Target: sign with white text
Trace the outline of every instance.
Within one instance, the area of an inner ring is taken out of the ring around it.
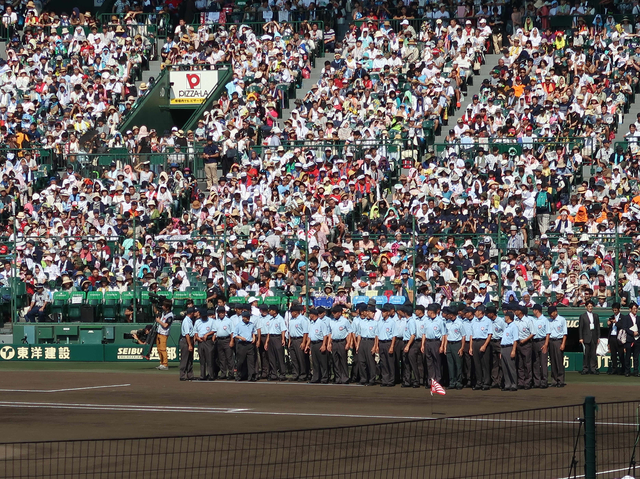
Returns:
[[[216,88],[218,80],[218,72],[214,70],[210,71],[170,71],[170,77],[171,91],[170,104],[199,104],[205,101],[210,92]]]

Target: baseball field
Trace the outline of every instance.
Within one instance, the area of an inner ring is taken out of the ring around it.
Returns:
[[[164,458],[172,456],[171,466],[152,467],[156,477],[190,477],[212,477],[210,472],[223,469],[228,477],[475,477],[568,477],[575,437],[581,435],[580,417],[585,396],[595,396],[598,403],[640,400],[640,379],[606,375],[590,376],[568,373],[566,387],[513,392],[458,390],[448,391],[446,396],[432,396],[426,389],[365,387],[348,385],[323,385],[261,381],[256,383],[179,381],[177,368],[157,372],[154,363],[119,364],[97,363],[1,363],[0,404],[3,424],[0,448],[0,474],[4,477],[127,477],[147,471],[145,463],[119,458],[112,464],[95,464],[96,458],[117,456],[111,448],[135,449],[134,457],[161,452]],[[632,450],[599,453],[599,477],[622,477],[632,454],[637,425],[633,411],[612,409],[598,428],[613,451],[624,441]],[[94,462],[58,460],[55,472],[44,462],[25,472],[22,459],[40,455],[38,447],[49,457],[93,457]],[[6,445],[17,442],[97,440],[121,440],[96,442],[84,453],[65,450],[76,442],[25,446]],[[177,439],[160,440],[153,445],[121,441],[127,438],[176,438],[180,436],[202,436],[188,443]],[[580,465],[576,477],[583,477],[584,447],[581,441],[575,458]],[[363,464],[356,470],[340,470],[342,464]],[[551,407],[535,414],[512,412]],[[470,463],[473,475],[457,466]],[[267,432],[296,431],[263,435],[249,433]],[[240,452],[241,460],[230,459],[234,452]],[[515,444],[506,457],[504,448]],[[66,469],[75,462],[79,470]],[[423,421],[450,417],[446,421]],[[86,474],[97,469],[100,475]],[[319,469],[308,469],[314,463]]]

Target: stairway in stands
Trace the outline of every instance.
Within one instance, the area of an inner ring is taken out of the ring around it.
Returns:
[[[491,70],[496,66],[501,55],[497,54],[490,54],[485,56],[485,63],[481,66],[479,74],[473,76],[473,84],[468,86],[461,103],[461,108],[456,110],[448,119],[448,126],[443,126],[441,129],[440,134],[435,137],[434,144],[443,143],[449,129],[453,128],[458,118],[463,115],[467,107],[472,101],[473,95],[479,94],[483,80],[489,78]]]
[[[303,80],[301,88],[296,91],[296,99],[300,99],[302,100],[311,89],[312,85],[316,84],[321,79],[321,72],[324,66],[325,61],[334,61],[334,54],[327,52],[324,57],[317,57],[315,63],[315,67],[312,68],[310,74],[310,78]],[[281,130],[284,126],[284,121],[291,117],[291,112],[295,107],[295,100],[291,99],[289,103],[289,108],[283,110],[279,123]]]

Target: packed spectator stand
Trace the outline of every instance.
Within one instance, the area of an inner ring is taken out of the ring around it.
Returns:
[[[7,249],[2,284],[17,289],[21,308],[12,310],[21,321],[38,282],[51,294],[51,309],[38,320],[57,320],[73,311],[72,295],[94,304],[104,320],[132,320],[127,308],[134,297],[144,303],[151,288],[181,301],[193,294],[202,304],[213,298],[233,302],[274,298],[284,307],[294,298],[318,304],[403,301],[466,305],[508,302],[579,306],[592,296],[602,307],[621,297],[626,304],[637,299],[637,190],[636,127],[622,143],[611,143],[637,90],[634,26],[590,10],[568,12],[571,36],[549,29],[561,14],[542,5],[530,21],[529,11],[502,5],[450,10],[433,7],[368,11],[357,4],[350,13],[335,4],[316,16],[305,10],[267,21],[262,10],[209,12],[202,6],[187,19],[169,4],[154,13],[120,10],[120,2],[102,23],[90,14],[51,15],[26,4],[24,26],[8,29],[7,60],[1,80],[0,118],[6,153],[0,197]],[[234,78],[194,130],[157,132],[143,125],[125,132],[117,129],[137,98],[154,85],[135,85],[146,60],[157,55],[168,68],[211,68],[230,63]],[[475,77],[488,54],[501,55],[488,79]],[[349,25],[338,38],[328,13],[333,7]],[[200,174],[209,157],[218,163],[215,177]],[[482,87],[465,110],[466,91],[474,84]],[[318,82],[303,82],[315,67],[322,70]],[[156,35],[167,36],[163,48],[156,48]],[[591,165],[592,176],[582,181],[585,165]],[[447,133],[444,143],[433,143],[442,130]]]

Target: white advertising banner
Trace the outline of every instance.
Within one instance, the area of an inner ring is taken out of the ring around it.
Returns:
[[[199,104],[205,101],[210,92],[216,88],[218,80],[218,72],[214,70],[210,71],[170,71],[171,93],[170,104]]]

